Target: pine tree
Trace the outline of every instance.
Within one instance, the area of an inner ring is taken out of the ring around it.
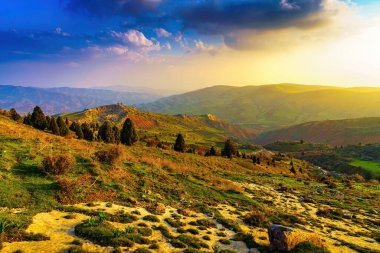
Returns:
[[[67,117],[66,116],[65,122],[68,128],[69,126],[70,128],[70,123]]]
[[[14,108],[11,108],[8,113],[9,113],[9,117],[13,120],[16,121],[20,121],[21,119],[22,118]]]
[[[222,155],[227,157],[229,158],[233,157],[232,156],[235,152],[235,147],[230,139],[229,139],[225,142],[224,149],[222,151]]]
[[[59,116],[57,119],[57,124],[59,128],[60,135],[63,136],[67,136],[69,133],[69,129],[65,122],[62,118],[62,117]]]
[[[106,143],[114,143],[115,141],[115,137],[112,124],[108,121],[105,121],[100,127],[98,133],[98,137],[100,137],[100,139]]]
[[[133,123],[133,121],[128,118],[127,118],[124,123],[121,132],[121,143],[126,144],[124,145],[130,146],[134,144],[134,143],[138,141],[138,135]]]
[[[252,156],[251,158],[253,163],[256,164],[257,163],[257,159],[256,156]]]
[[[47,126],[46,118],[43,112],[39,106],[36,106],[33,111],[32,115],[31,116],[31,122],[33,127],[40,130],[44,130]]]
[[[51,127],[50,126],[51,121],[51,117],[48,115],[45,116],[47,124],[47,128]]]
[[[216,156],[217,154],[217,152],[215,148],[214,147],[213,145],[208,152],[205,154],[208,156]]]
[[[31,118],[31,114],[29,113],[23,117],[23,124],[30,125],[32,125]]]
[[[71,130],[76,133],[76,134],[78,138],[79,139],[83,139],[84,137],[84,135],[81,127],[77,122],[73,122],[70,127],[70,131]]]
[[[174,150],[178,152],[184,152],[185,150],[185,142],[184,138],[182,134],[178,134],[174,145]]]
[[[93,141],[94,139],[94,135],[93,131],[87,123],[83,123],[81,126],[81,128],[83,133],[84,139],[85,139],[89,141]]]
[[[50,125],[49,129],[53,132],[52,133],[56,135],[60,135],[59,127],[58,127],[56,119],[53,116],[50,121]]]
[[[113,125],[114,140],[115,143],[118,144],[120,143],[121,139],[121,132],[119,128],[115,125],[114,127]]]

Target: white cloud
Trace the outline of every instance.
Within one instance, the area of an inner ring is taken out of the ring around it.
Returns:
[[[132,29],[127,32],[123,33],[124,32],[116,32],[114,31],[111,33],[113,37],[117,38],[121,40],[126,44],[131,46],[138,50],[145,51],[158,51],[161,49],[160,44],[159,42],[154,43],[153,41],[147,38],[146,37],[143,33],[137,30]]]
[[[127,54],[128,50],[128,48],[123,46],[111,46],[113,47],[108,47],[104,50],[106,51],[116,55],[123,55]]]
[[[71,35],[68,33],[63,31],[61,27],[57,27],[55,30],[56,35],[57,34],[65,37],[69,37]]]
[[[168,38],[172,36],[172,34],[166,30],[162,28],[157,28],[153,30],[156,32],[156,33],[158,37],[163,37]]]

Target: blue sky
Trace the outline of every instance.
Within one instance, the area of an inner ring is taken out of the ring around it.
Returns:
[[[193,87],[190,79],[184,83],[181,79],[182,73],[191,76],[196,73],[193,82],[200,86],[219,84],[270,82],[271,78],[235,78],[242,73],[231,73],[232,77],[223,83],[217,79],[205,76],[201,67],[210,66],[211,74],[217,73],[218,69],[211,69],[217,58],[223,56],[221,62],[233,56],[235,64],[241,64],[241,70],[251,63],[245,58],[249,55],[265,60],[279,48],[277,40],[271,33],[283,33],[282,37],[292,34],[292,38],[317,36],[315,30],[334,32],[329,30],[338,15],[343,21],[346,16],[347,29],[352,29],[352,15],[362,20],[374,10],[373,5],[378,1],[370,0],[342,1],[338,0],[146,0],[14,0],[1,2],[0,13],[0,82],[5,83],[44,86],[58,86],[62,85],[75,86],[117,85],[173,86],[184,85],[188,88]],[[304,82],[305,79],[290,76],[286,81]],[[111,78],[98,78],[99,70],[103,71],[102,75],[109,74]],[[151,78],[142,75],[148,70],[151,74]],[[330,78],[333,84],[343,82]],[[287,44],[282,44],[282,48],[290,48]],[[245,55],[235,56],[244,50]],[[302,44],[316,44],[306,41]],[[228,66],[218,66],[219,70]]]

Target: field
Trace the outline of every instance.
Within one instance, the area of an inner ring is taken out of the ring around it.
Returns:
[[[377,175],[380,175],[380,162],[368,161],[354,159],[350,164],[350,165],[363,168],[363,169],[368,171]]]

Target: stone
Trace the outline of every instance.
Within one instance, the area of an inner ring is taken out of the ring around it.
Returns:
[[[299,244],[303,242],[307,241],[313,244],[318,247],[323,247],[323,243],[319,236],[314,233],[306,231],[299,229],[295,229],[279,225],[272,225],[268,228],[268,232],[270,243],[272,250],[279,251],[289,251],[295,248]]]

